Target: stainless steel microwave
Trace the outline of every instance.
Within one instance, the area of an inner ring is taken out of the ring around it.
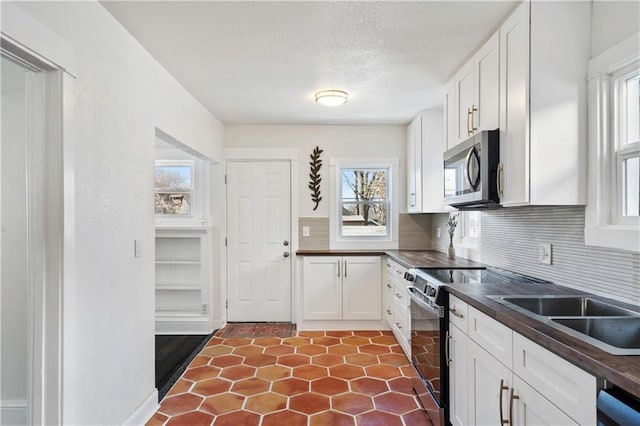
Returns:
[[[497,171],[499,163],[499,130],[482,131],[452,148],[444,153],[444,198],[446,204],[461,209],[488,208],[498,208],[500,203],[497,184]]]

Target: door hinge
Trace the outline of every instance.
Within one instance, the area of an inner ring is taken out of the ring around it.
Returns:
[[[225,247],[227,247],[228,241],[226,236],[224,241]]]
[[[206,304],[202,304],[202,314],[208,314],[208,305]]]
[[[228,309],[228,300],[226,300],[225,303],[225,309]]]
[[[227,183],[227,176],[225,173],[224,177],[224,181],[226,185]]]

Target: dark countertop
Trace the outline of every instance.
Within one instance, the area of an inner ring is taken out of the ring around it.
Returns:
[[[383,256],[386,252],[383,250],[299,250],[295,252],[297,256]]]
[[[485,296],[490,295],[506,295],[529,294],[535,295],[550,294],[587,294],[577,290],[553,284],[525,284],[495,285],[485,284],[479,285],[458,284],[447,287],[448,292],[526,337],[597,377],[605,379],[611,384],[615,385],[640,398],[640,356],[626,356],[612,355],[581,340],[528,316],[504,306],[497,302]]]

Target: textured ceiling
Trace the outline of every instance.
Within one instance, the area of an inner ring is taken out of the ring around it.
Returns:
[[[420,111],[442,105],[442,85],[451,75],[491,33],[514,6],[515,2],[452,1],[442,2],[265,2],[108,1],[101,3],[180,83],[224,123],[327,124],[406,123]],[[348,104],[332,108],[315,104],[313,94],[322,89],[341,89],[350,93]]]

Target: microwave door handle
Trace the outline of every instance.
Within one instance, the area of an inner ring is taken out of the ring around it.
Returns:
[[[472,150],[472,155],[469,160],[467,173],[469,174],[470,168],[471,161],[475,160],[477,166],[476,169],[476,174],[474,179],[471,179],[471,176],[469,175],[469,181],[474,191],[476,191],[480,183],[481,176],[480,175],[480,169],[481,165],[478,150],[474,147]]]
[[[472,147],[468,152],[465,159],[464,166],[464,170],[463,174],[468,185],[473,189],[475,189],[473,183],[472,185],[471,179],[469,174],[470,170],[470,165],[471,157],[476,147]]]

